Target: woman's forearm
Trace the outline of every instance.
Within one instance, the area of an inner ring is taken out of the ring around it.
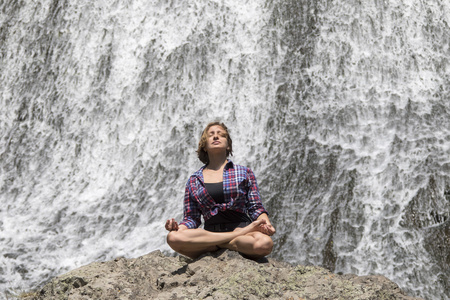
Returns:
[[[264,219],[266,220],[266,224],[271,224],[268,216],[266,213],[262,213],[257,219],[257,220]]]

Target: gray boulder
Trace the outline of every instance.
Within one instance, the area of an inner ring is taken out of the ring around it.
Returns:
[[[262,259],[258,261],[245,258],[238,253],[226,250],[221,250],[214,253],[208,253],[193,261],[182,256],[174,257],[165,256],[159,250],[135,259],[118,258],[107,262],[95,262],[55,278],[28,299],[147,299],[209,299],[213,300],[238,299],[355,299],[405,299],[418,299],[405,295],[395,283],[382,276],[337,275],[323,268],[314,266],[292,265],[272,259]]]

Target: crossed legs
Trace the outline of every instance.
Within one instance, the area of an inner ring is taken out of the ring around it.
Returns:
[[[267,235],[259,231],[262,224],[266,221],[261,219],[253,222],[244,228],[237,228],[231,232],[212,232],[201,229],[181,229],[172,231],[168,234],[167,239],[168,244],[174,251],[192,258],[196,258],[202,254],[208,252],[216,251],[220,248],[226,248],[234,251],[238,251],[252,257],[262,257],[271,253],[273,245],[272,239]]]

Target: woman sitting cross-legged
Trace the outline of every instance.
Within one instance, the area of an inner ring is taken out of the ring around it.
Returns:
[[[185,188],[184,209],[184,217],[180,225],[173,219],[167,220],[165,226],[168,231],[167,242],[174,251],[192,258],[196,258],[202,254],[224,248],[240,252],[248,256],[256,258],[262,257],[271,253],[273,245],[271,237],[275,232],[275,228],[271,224],[267,212],[262,205],[256,179],[251,169],[233,163],[228,157],[232,152],[232,142],[226,126],[222,123],[216,122],[207,125],[202,134],[197,152],[199,158],[205,165],[190,176]],[[205,220],[204,229],[198,228],[201,223],[201,215]]]

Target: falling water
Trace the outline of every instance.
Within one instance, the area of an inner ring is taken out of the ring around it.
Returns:
[[[257,176],[264,202],[277,229],[273,257],[297,263],[322,265],[335,272],[384,275],[412,295],[435,299],[449,298],[450,264],[450,112],[449,27],[450,5],[446,0],[298,1],[178,0],[64,1],[26,0],[0,2],[0,257],[0,295],[35,287],[56,275],[96,260],[107,260],[119,256],[136,257],[157,249],[171,253],[165,242],[164,219],[181,216],[184,185],[188,175],[201,165],[194,152],[202,128],[208,121],[219,119],[229,125],[234,142],[234,161],[252,167]]]

